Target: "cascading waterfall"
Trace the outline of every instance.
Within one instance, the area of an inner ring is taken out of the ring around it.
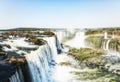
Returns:
[[[115,37],[114,32],[112,35],[112,39],[116,38]]]
[[[106,50],[109,50],[109,44],[111,40],[112,39],[108,39],[106,43]]]
[[[104,32],[104,37],[105,41],[103,42],[102,49],[105,50],[109,50],[109,44],[111,40],[111,39],[108,38],[108,33],[106,32]],[[106,40],[107,40],[107,41],[106,42]]]
[[[65,45],[66,45],[77,48],[85,47],[85,32],[83,31],[78,32],[76,33],[74,38],[71,40],[66,42]]]
[[[107,32],[104,32],[104,39],[105,39],[109,38],[107,36]]]
[[[107,41],[104,41],[102,47],[103,45],[102,49],[105,50],[109,50],[109,44],[111,40],[112,39],[107,39]]]
[[[54,61],[57,54],[57,50],[55,44],[55,39],[54,37],[50,37],[48,38],[44,38],[48,43],[48,44],[41,46],[36,51],[32,51],[31,53],[26,55],[26,59],[28,63],[29,71],[31,76],[31,80],[33,80],[30,82],[53,82],[51,78],[50,80],[51,73],[50,72],[50,65],[56,64],[54,62]]]
[[[24,82],[24,79],[21,68],[18,68],[15,74],[10,78],[9,77],[10,82]]]
[[[105,32],[104,35],[104,39],[106,39],[103,43],[102,47],[103,46],[102,48],[105,50],[107,50],[107,55],[103,56],[107,62],[108,63],[116,63],[120,61],[120,54],[116,51],[109,50],[109,44],[111,40],[111,38],[112,38],[114,37],[108,38],[107,37],[107,32]],[[107,41],[106,42],[106,40],[107,40]]]
[[[58,39],[60,42],[60,44],[63,40],[65,36],[66,38],[66,36],[65,32],[61,31],[58,31],[54,33],[57,35],[55,36],[60,37]]]
[[[81,46],[79,47],[84,47],[85,45],[84,41],[85,37],[85,32],[77,32],[75,36],[77,42],[78,41],[79,41],[77,45]]]
[[[52,55],[53,58],[52,58],[54,61],[57,55],[57,47],[55,47],[59,45],[56,45],[56,38],[55,37],[51,37],[47,38],[49,37],[45,37],[41,39],[43,39],[46,40],[48,44],[50,47]]]

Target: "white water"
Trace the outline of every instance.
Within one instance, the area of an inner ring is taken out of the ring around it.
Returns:
[[[116,38],[115,37],[114,32],[112,35],[112,39]]]
[[[50,47],[52,55],[53,58],[51,59],[55,60],[57,56],[57,46],[56,48],[57,44],[56,46],[56,41],[55,37],[48,37],[50,38],[47,37],[42,38],[47,41],[47,42]]]
[[[51,65],[55,64],[54,60],[55,60],[57,53],[55,43],[55,38],[53,37],[49,37],[51,38],[44,38],[46,41],[47,39],[48,45],[46,45],[40,46],[38,50],[34,51],[33,51],[29,54],[26,55],[26,59],[28,63],[30,74],[31,74],[32,82],[53,82],[51,78],[50,79],[51,74],[50,76],[51,72],[49,71],[51,71],[50,66]]]
[[[109,49],[109,44],[112,38],[113,40],[114,36],[114,34],[111,38],[107,38],[107,32],[105,32],[104,36],[105,37],[103,38],[108,40],[104,42],[103,45],[103,49],[107,51],[107,55],[102,56],[105,58],[105,59],[107,63],[111,64],[112,63],[116,63],[120,62],[120,53],[114,50],[114,51]]]
[[[14,51],[19,50],[15,47],[19,46],[23,46],[21,45],[25,46],[26,44],[24,44],[25,42],[24,43],[24,38],[20,38],[16,40],[7,39],[9,40],[3,42],[3,44],[9,44],[11,47],[11,49],[10,49],[6,47],[3,48],[4,51]],[[9,78],[10,82],[24,82],[24,79],[22,71],[20,67],[18,68],[17,69],[14,75]],[[18,46],[18,44],[19,44],[19,45]],[[28,45],[29,44],[27,44],[27,45]]]
[[[29,54],[26,55],[26,58],[28,63],[29,69],[31,75],[32,81],[30,82],[80,82],[82,81],[77,81],[73,79],[74,77],[70,72],[75,70],[77,70],[72,67],[68,66],[60,66],[59,63],[62,62],[67,61],[65,60],[70,60],[65,54],[61,55],[57,55],[56,42],[54,37],[51,37],[47,38],[42,38],[45,39],[48,43],[48,45],[46,45],[40,46],[38,50],[34,51],[33,51]],[[78,32],[80,33],[76,33],[75,37],[69,44],[70,46],[78,48],[83,47],[85,47],[84,42],[85,36],[84,32]],[[10,82],[23,82],[20,79],[19,75],[18,77],[18,72],[16,72],[15,75],[14,75],[10,78]],[[108,40],[105,44],[105,50],[109,50],[109,44],[110,40]],[[56,61],[57,65],[55,67],[51,65],[56,63],[53,61]],[[17,46],[19,45],[18,43]]]
[[[32,81],[30,82],[53,82],[51,77],[52,73],[53,72],[51,71],[55,69],[52,69],[54,67],[56,58],[57,56],[57,50],[56,45],[60,48],[60,46],[58,42],[57,41],[57,45],[56,42],[56,38],[54,37],[45,37],[42,39],[46,40],[48,44],[41,46],[36,50],[35,51],[31,51],[30,53],[27,53],[27,51],[25,56],[28,63],[28,68],[30,69],[28,69],[30,73],[31,79]],[[16,47],[25,47],[32,48],[37,46],[31,45],[29,44],[24,41],[26,39],[24,38],[19,38],[15,40],[9,40],[3,43],[7,43],[12,46],[12,49],[9,49],[5,48],[6,51],[14,51],[14,50],[16,51],[17,50]],[[23,74],[21,72],[20,73],[18,69],[15,74],[10,78],[10,82],[24,82],[24,78],[22,78],[23,76],[19,74]],[[23,52],[22,50],[18,50],[17,52],[21,52],[19,51]]]
[[[10,82],[24,82],[24,78],[22,73],[21,68],[18,68],[15,74],[10,78],[9,77]]]
[[[107,39],[108,38],[107,34],[108,36],[107,32],[104,32],[104,39]]]
[[[106,50],[109,50],[109,44],[111,40],[112,39],[108,39],[108,41],[106,43]]]
[[[62,54],[58,55],[56,61],[57,64],[54,68],[53,72],[52,77],[54,81],[52,82],[76,82],[76,79],[75,81],[74,76],[71,72],[76,70],[78,70],[73,67],[77,65],[76,61],[67,55],[68,54],[62,53]],[[72,65],[69,66],[68,64],[68,66],[59,64],[63,62],[68,62]]]
[[[109,48],[109,44],[111,40],[112,39],[108,39],[108,40],[103,42],[102,48],[103,50],[107,50],[108,52]]]
[[[71,47],[78,48],[85,47],[85,40],[84,42],[85,38],[85,32],[77,32],[74,38],[73,39],[66,42],[65,45],[67,45]]]
[[[54,33],[57,35],[55,36],[60,37],[57,39],[61,42],[59,43],[62,43],[63,39],[68,36],[65,34],[67,33],[60,31],[58,31]]]
[[[57,65],[55,67],[53,71],[53,78],[54,82],[82,82],[84,81],[77,80],[75,79],[75,75],[70,72],[75,71],[81,70],[74,67],[78,66],[80,65],[77,65],[76,61],[72,58],[67,55],[68,54],[63,53],[59,55],[58,55],[56,59],[56,61]],[[73,39],[68,41],[63,44],[65,45],[69,45],[67,46],[78,48],[85,47],[85,41],[84,43],[85,39],[85,32],[77,32],[74,38]],[[68,62],[72,65],[68,66],[61,65],[59,64],[63,62]],[[68,48],[64,48],[63,52],[64,51],[66,52],[70,50]]]

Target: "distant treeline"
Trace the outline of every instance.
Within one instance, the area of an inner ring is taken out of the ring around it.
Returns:
[[[0,30],[1,31],[38,31],[36,30],[45,31],[49,31],[54,30],[52,31],[57,30],[66,30],[63,28],[15,28],[11,29],[5,29],[7,30],[3,29],[5,30]]]
[[[111,34],[115,33],[113,34],[120,35],[120,27],[112,27],[110,28],[98,28],[86,29],[87,31],[86,30],[86,35],[95,34],[102,33],[106,32],[111,35]]]

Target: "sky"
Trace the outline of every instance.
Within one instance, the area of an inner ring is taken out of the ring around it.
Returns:
[[[21,27],[28,27],[45,28],[88,28],[107,27],[119,27],[120,25],[120,0],[0,0],[0,29],[7,29]]]

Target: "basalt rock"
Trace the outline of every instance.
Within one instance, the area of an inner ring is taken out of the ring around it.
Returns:
[[[12,64],[7,62],[1,61],[0,62],[0,81],[5,80],[6,80],[14,74],[15,74],[16,69],[15,68]]]
[[[6,52],[0,52],[0,60],[2,60],[6,59],[8,55],[7,54]]]
[[[18,57],[20,58],[10,57],[12,58],[7,58],[5,61],[10,63],[16,67],[17,67],[25,63],[26,62],[25,57]]]

